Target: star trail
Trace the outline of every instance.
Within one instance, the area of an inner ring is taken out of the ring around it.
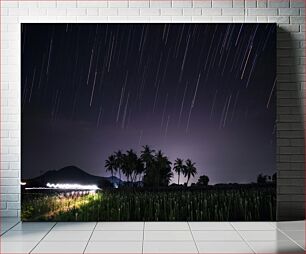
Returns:
[[[22,40],[22,74],[21,93],[22,127],[22,178],[33,177],[47,171],[61,168],[68,165],[75,165],[92,174],[105,176],[104,161],[115,150],[133,149],[139,152],[142,146],[146,144],[157,150],[161,149],[173,163],[176,158],[189,158],[195,162],[200,175],[205,174],[209,176],[212,183],[223,182],[245,182],[254,181],[258,173],[273,174],[276,168],[275,133],[274,127],[276,118],[276,26],[272,24],[22,24],[21,36]]]

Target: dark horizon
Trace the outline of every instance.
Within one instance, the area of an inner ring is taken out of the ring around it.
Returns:
[[[59,171],[68,168],[77,168],[90,175],[97,177],[113,178],[116,179],[126,182],[127,180],[126,178],[123,174],[120,179],[118,174],[114,174],[113,177],[109,172],[109,174],[101,176],[102,175],[97,175],[89,173],[85,170],[75,165],[67,165],[63,167],[58,169],[43,171],[41,175],[37,175],[29,178],[22,178],[21,180],[25,181],[30,180],[41,177],[42,176],[49,172]],[[223,184],[246,184],[259,183],[256,181],[258,181],[257,177],[258,177],[260,173],[263,177],[267,176],[273,178],[273,174],[277,172],[272,173],[269,175],[262,174],[262,172],[259,172],[258,175],[255,175],[253,180],[252,180],[248,182],[242,182],[238,183],[234,181],[233,182],[227,181],[229,182],[217,182],[211,183],[210,178],[208,185]],[[180,176],[180,185],[184,185],[186,183],[187,177],[184,177],[182,173]],[[197,183],[197,181],[201,175],[196,174],[192,181],[189,181],[189,183]],[[178,182],[173,180],[172,180],[170,184],[168,185],[174,184],[178,184]],[[176,173],[173,170],[174,178]],[[138,179],[136,179],[137,183]],[[144,180],[139,180],[142,181]]]
[[[162,150],[172,163],[176,158],[189,159],[196,163],[198,173],[192,183],[202,174],[209,175],[210,184],[225,182],[254,182],[259,173],[271,175],[276,172],[276,135],[275,131],[276,109],[275,87],[276,67],[276,24],[22,24],[22,91],[22,179],[32,178],[50,170],[57,170],[69,165],[75,165],[90,174],[101,176],[110,176],[105,171],[104,162],[110,154],[119,149],[123,151],[133,148],[138,154],[144,144],[156,150]],[[177,177],[175,173],[172,182],[177,182]]]

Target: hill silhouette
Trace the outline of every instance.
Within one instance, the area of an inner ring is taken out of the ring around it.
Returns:
[[[103,177],[92,175],[79,168],[75,166],[68,166],[57,170],[52,170],[48,171],[40,176],[30,179],[26,179],[27,187],[44,187],[48,183],[64,183],[88,185],[96,185],[100,187],[112,187],[112,183],[117,183],[121,181],[117,177],[111,178],[113,177]]]

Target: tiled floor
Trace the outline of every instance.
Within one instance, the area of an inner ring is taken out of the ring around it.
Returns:
[[[279,222],[127,222],[51,223],[36,222],[30,223],[21,223],[17,219],[1,218],[1,253],[107,253],[182,253],[186,254],[197,253],[282,253],[305,253],[305,221]]]

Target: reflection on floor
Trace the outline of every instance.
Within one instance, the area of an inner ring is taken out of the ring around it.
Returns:
[[[305,253],[305,221],[271,222],[109,222],[67,223],[46,223],[42,222],[22,223],[12,218],[1,218],[1,253],[153,253],[241,253]]]

